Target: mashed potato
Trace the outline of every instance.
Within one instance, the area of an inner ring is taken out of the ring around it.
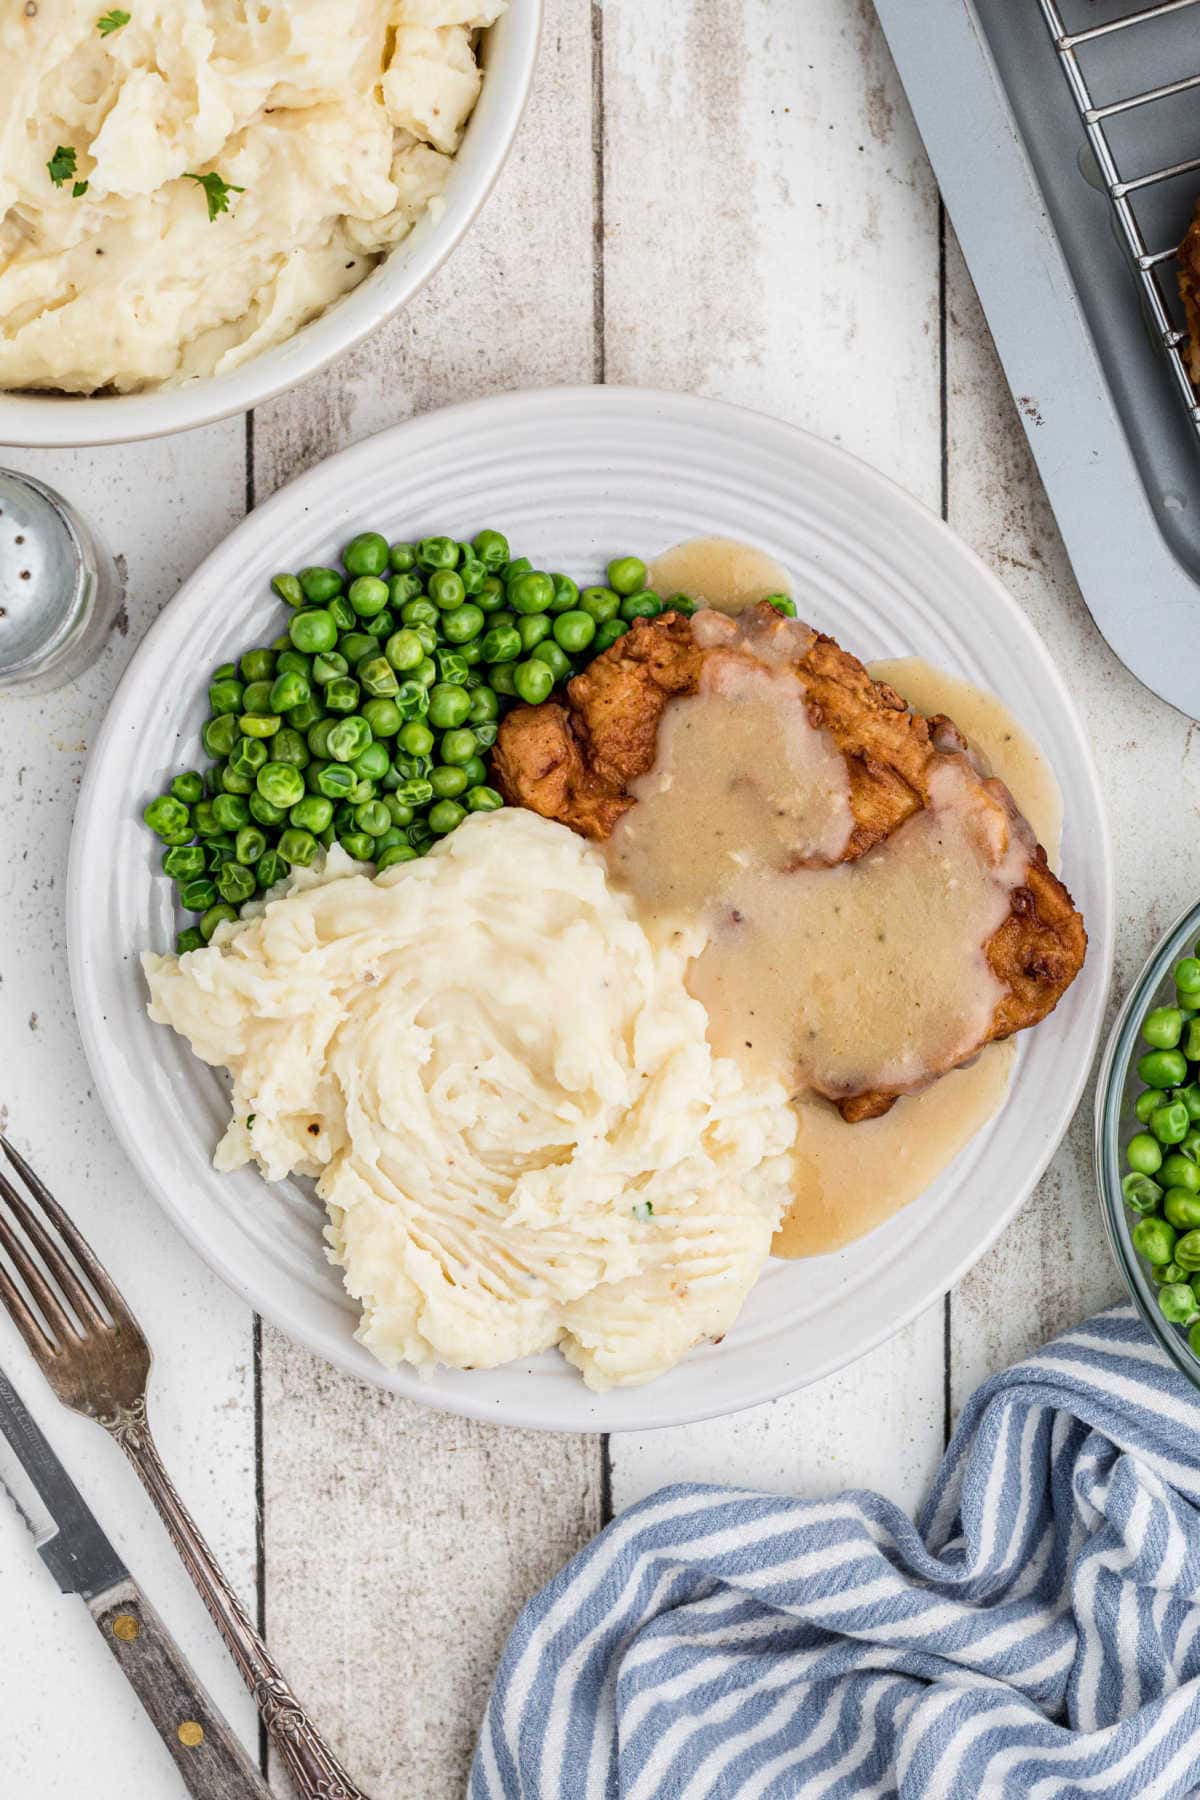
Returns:
[[[671,1367],[695,1342],[727,1332],[764,1263],[787,1197],[794,1118],[782,1086],[747,1086],[735,1063],[710,1054],[704,1011],[682,985],[690,943],[653,949],[627,898],[609,887],[601,855],[566,828],[515,808],[470,819],[425,858],[370,879],[335,848],[321,873],[303,872],[257,919],[221,927],[214,945],[178,958],[146,955],[152,1017],[185,1035],[200,1058],[233,1072],[233,1120],[214,1160],[228,1170],[255,1158],[268,1180],[296,1171],[316,1175],[330,1214],[329,1242],[364,1313],[358,1336],[382,1361],[486,1368],[558,1345],[593,1389],[645,1381]]]
[[[0,15],[0,387],[135,390],[227,370],[284,339],[357,283],[439,197],[480,86],[471,33],[500,15],[506,0],[174,0],[129,0],[129,22],[102,36],[96,22],[108,10],[96,0],[8,0]],[[210,222],[205,191],[184,173],[216,174],[231,186],[228,211]],[[56,187],[47,166],[60,147],[75,152],[73,167]]]

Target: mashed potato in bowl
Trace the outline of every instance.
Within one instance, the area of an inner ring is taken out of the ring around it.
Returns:
[[[138,0],[108,11],[94,0],[42,0],[33,8],[14,2],[0,13],[0,388],[130,392],[230,370],[285,338],[362,280],[441,194],[480,86],[473,33],[497,19],[506,0],[264,0],[250,8],[234,0]]]
[[[787,1199],[794,1117],[781,1084],[748,1084],[734,1062],[711,1055],[704,1010],[683,987],[690,940],[653,947],[627,898],[609,886],[602,855],[567,829],[520,809],[470,818],[428,856],[371,879],[337,848],[254,918],[221,927],[212,946],[177,957],[145,956],[152,1017],[179,1030],[203,1059],[233,1073],[233,1119],[215,1158],[227,1170],[255,1158],[268,1180],[296,1172],[314,1175],[330,1213],[329,1244],[364,1312],[358,1336],[384,1362],[486,1368],[558,1345],[594,1389],[646,1381],[674,1365],[694,1343],[728,1331],[763,1266]]]

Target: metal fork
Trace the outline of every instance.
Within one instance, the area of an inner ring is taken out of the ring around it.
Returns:
[[[140,1477],[255,1700],[262,1721],[302,1800],[366,1800],[327,1747],[275,1662],[179,1496],[161,1460],[148,1426],[146,1391],[152,1356],[145,1336],[117,1288],[76,1227],[24,1159],[0,1135],[0,1147],[27,1190],[25,1194],[0,1170],[0,1241],[27,1290],[29,1300],[0,1260],[0,1299],[60,1401],[100,1424],[117,1441]]]

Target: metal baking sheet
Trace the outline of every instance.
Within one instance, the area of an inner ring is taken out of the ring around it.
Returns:
[[[876,0],[876,7],[976,286],[1084,597],[1110,646],[1145,684],[1190,716],[1200,716],[1200,436],[1162,345],[1039,0]],[[1146,9],[1133,26],[1092,36],[1075,51],[1097,108],[1173,83],[1182,90],[1109,116],[1103,122],[1124,178],[1200,159],[1200,93],[1182,82],[1200,72],[1200,4],[1171,0]],[[1200,166],[1134,191],[1132,198],[1148,246],[1169,248],[1181,238],[1200,190]],[[1067,33],[1090,32],[1134,12],[1130,0],[1056,0]],[[1160,289],[1171,298],[1174,265],[1163,264]]]

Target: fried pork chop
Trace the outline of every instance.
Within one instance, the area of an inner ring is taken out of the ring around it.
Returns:
[[[1200,387],[1200,200],[1198,200],[1192,220],[1178,249],[1178,288],[1184,308],[1189,337],[1182,350],[1192,382]]]
[[[621,815],[634,804],[629,784],[652,768],[660,721],[671,698],[696,694],[707,656],[732,654],[726,646],[701,647],[689,618],[669,613],[654,620],[641,620],[569,684],[566,701],[514,708],[501,724],[494,753],[495,778],[504,796],[597,841],[608,838]],[[929,775],[938,758],[968,749],[950,719],[912,714],[893,688],[873,680],[861,663],[826,636],[801,630],[764,607],[755,609],[757,631],[790,644],[789,662],[807,697],[810,721],[825,728],[845,760],[854,823],[842,860],[861,856],[930,802]],[[987,962],[1004,990],[987,1032],[962,1061],[990,1042],[1037,1023],[1052,1010],[1082,966],[1087,943],[1083,920],[1002,783],[971,771],[990,803],[1004,809],[1009,827],[1029,841],[1030,859],[1026,880],[1013,893],[1009,916],[986,944]],[[888,1111],[898,1092],[874,1090],[833,1097],[849,1123]]]

